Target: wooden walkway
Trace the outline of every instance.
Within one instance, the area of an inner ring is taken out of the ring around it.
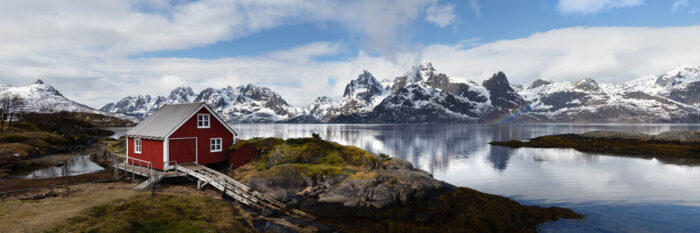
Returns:
[[[184,164],[176,167],[178,170],[191,176],[198,179],[198,189],[207,184],[208,184],[223,192],[238,202],[259,210],[269,209],[294,217],[310,219],[314,219],[314,217],[300,210],[286,207],[288,206],[252,189],[228,176],[199,164]]]
[[[131,172],[132,178],[136,175],[141,176],[146,178],[145,181],[134,188],[135,189],[139,190],[151,187],[151,183],[155,184],[165,178],[170,177],[176,177],[187,176],[187,174],[177,171],[161,171],[154,169],[137,165],[129,164],[124,162],[120,162],[112,166],[117,169],[125,172],[125,176]],[[115,172],[115,176],[117,175]]]

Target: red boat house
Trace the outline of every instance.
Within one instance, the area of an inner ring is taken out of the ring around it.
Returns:
[[[209,107],[204,103],[174,104],[164,105],[125,134],[126,139],[126,156],[129,157],[152,162],[153,168],[161,170],[168,169],[177,162],[179,164],[191,163],[206,164],[224,162],[228,160],[228,147],[234,143],[235,132]]]

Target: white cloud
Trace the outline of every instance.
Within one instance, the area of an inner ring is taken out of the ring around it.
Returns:
[[[439,27],[443,28],[447,26],[456,22],[457,18],[454,12],[455,5],[447,4],[449,5],[433,5],[427,8],[426,11],[425,21],[433,23]]]
[[[399,53],[394,60],[383,57],[371,56],[363,52],[351,59],[339,61],[316,61],[312,59],[285,59],[295,57],[316,56],[326,51],[332,54],[337,46],[332,43],[320,42],[254,57],[244,57],[213,59],[171,58],[127,59],[104,61],[93,61],[86,64],[78,62],[61,63],[49,69],[60,75],[45,80],[65,92],[67,96],[94,106],[98,106],[126,95],[145,94],[155,94],[166,95],[173,85],[165,77],[172,77],[177,85],[186,84],[198,90],[208,87],[221,87],[255,83],[267,86],[278,92],[293,105],[304,106],[318,96],[326,95],[339,96],[348,82],[366,68],[379,79],[392,78],[401,75],[418,62],[416,58],[432,62],[437,69],[453,77],[468,78],[479,82],[497,71],[504,71],[512,82],[527,85],[539,77],[557,81],[572,81],[587,77],[606,82],[623,82],[650,74],[659,74],[683,64],[700,64],[700,45],[695,40],[700,37],[700,26],[656,28],[638,27],[580,27],[560,29],[534,34],[525,38],[478,44],[470,40],[452,45],[439,44],[427,45],[419,51]],[[25,83],[31,82],[22,71],[0,63],[0,69],[14,77],[22,77]],[[66,81],[60,79],[71,74],[84,78]],[[329,86],[327,79],[337,79],[335,86]]]
[[[678,12],[681,8],[684,8],[689,6],[689,4],[688,0],[674,0],[671,8],[671,12],[674,13]]]
[[[470,8],[474,11],[474,14],[478,17],[482,16],[481,15],[481,9],[482,7],[477,0],[470,0],[469,3]]]
[[[613,9],[618,8],[622,8],[639,6],[644,4],[644,0],[559,0],[557,7],[558,11],[565,14],[593,14],[597,13],[601,11]]]
[[[322,42],[316,42],[296,47],[291,49],[279,51],[274,52],[268,55],[272,58],[290,61],[303,62],[307,62],[311,59],[317,57],[327,55],[333,55],[345,51],[342,45],[338,43]]]
[[[148,94],[166,95],[173,86],[190,85],[197,91],[207,87],[221,87],[257,83],[270,87],[294,105],[302,107],[320,95],[340,96],[345,85],[365,68],[381,79],[397,77],[421,60],[431,61],[441,71],[453,76],[480,79],[502,69],[514,82],[526,84],[539,77],[555,80],[573,80],[588,76],[604,81],[626,81],[648,73],[661,73],[681,64],[700,64],[700,44],[694,40],[700,37],[700,27],[638,28],[568,28],[539,33],[521,39],[482,43],[475,39],[451,45],[436,44],[397,51],[397,32],[421,15],[426,7],[434,5],[436,1],[363,1],[350,3],[330,1],[310,2],[290,0],[268,1],[263,5],[258,1],[202,1],[198,2],[157,0],[139,1],[138,8],[128,2],[115,0],[93,1],[72,0],[60,1],[4,1],[0,9],[0,82],[23,86],[40,77],[71,99],[97,107],[127,95]],[[345,52],[345,45],[335,42],[317,42],[256,56],[209,59],[185,58],[132,58],[142,52],[189,48],[210,44],[288,24],[311,23],[323,24],[337,21],[352,31],[368,37],[361,51],[381,52],[384,56],[371,56],[364,52],[342,61],[320,61],[312,58]],[[134,9],[150,9],[146,13]],[[338,80],[330,85],[328,79]]]
[[[423,52],[423,59],[432,61],[436,68],[458,77],[466,77],[478,80],[486,78],[496,71],[504,71],[514,83],[527,84],[538,78],[545,78],[558,81],[572,81],[587,77],[606,82],[622,82],[650,74],[659,74],[683,64],[700,64],[699,44],[695,42],[700,36],[700,26],[652,28],[644,27],[579,27],[559,29],[535,34],[525,38],[487,43],[471,48],[461,45],[428,45]]]

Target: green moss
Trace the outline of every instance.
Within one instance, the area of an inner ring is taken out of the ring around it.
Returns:
[[[121,200],[91,208],[79,215],[71,218],[49,230],[49,232],[254,232],[250,227],[242,223],[242,218],[236,209],[226,202],[209,198],[188,196],[170,196],[164,195],[153,197],[143,195],[129,200]]]
[[[339,166],[330,165],[324,164],[293,164],[298,168],[300,172],[303,176],[312,177],[318,175],[334,176],[343,173],[349,174],[353,174],[358,171],[350,168]]]
[[[115,141],[111,142],[106,145],[106,150],[110,153],[121,154],[125,154],[126,149],[125,146],[125,139],[126,138],[122,137],[121,138]]]
[[[0,158],[14,156],[15,154],[21,156],[19,157],[24,157],[29,155],[35,152],[34,148],[30,146],[25,144],[13,143],[0,143]]]
[[[377,168],[381,163],[378,157],[368,152],[353,146],[345,146],[337,143],[325,141],[320,138],[297,138],[285,140],[277,138],[258,138],[245,141],[240,141],[231,147],[234,148],[239,148],[244,145],[250,145],[261,151],[260,156],[251,162],[258,171],[260,171],[259,175],[278,180],[288,177],[312,177],[318,175],[324,175],[333,176],[341,174],[350,176],[366,168]]]
[[[41,131],[39,127],[35,124],[31,122],[21,121],[19,122],[13,122],[11,127],[20,130],[20,131],[31,132]]]
[[[16,143],[25,142],[29,140],[29,137],[23,135],[13,134],[9,134],[7,135],[0,135],[0,143]]]

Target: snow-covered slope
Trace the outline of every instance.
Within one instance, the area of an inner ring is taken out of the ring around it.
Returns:
[[[23,107],[23,111],[32,112],[42,112],[40,113],[67,111],[70,112],[83,112],[101,114],[134,121],[138,120],[138,119],[121,114],[112,114],[97,110],[64,97],[58,90],[39,79],[35,82],[26,86],[20,86],[0,85],[0,96],[11,95],[15,95],[21,98],[25,101],[25,105]]]
[[[627,85],[636,90],[655,95],[659,95],[687,104],[696,105],[700,106],[700,66],[684,65],[676,68],[664,74],[657,76],[651,76],[645,77],[628,82]]]
[[[124,98],[115,103],[111,103],[104,106],[100,110],[115,113],[122,113],[133,116],[143,118],[151,114],[165,104],[197,102],[205,102],[224,118],[228,122],[273,122],[287,119],[296,116],[299,110],[290,106],[280,95],[265,87],[260,87],[250,84],[244,86],[234,87],[229,86],[219,89],[209,88],[205,89],[196,95],[190,87],[180,87],[173,89],[167,97],[160,96],[152,97],[149,95],[142,95]]]
[[[520,93],[530,104],[526,112],[519,117],[518,121],[539,122],[666,122],[678,122],[691,121],[698,116],[697,108],[663,97],[641,91],[623,84],[599,83],[592,79],[588,78],[573,82],[559,82],[555,83],[544,80],[536,80],[531,86]]]

